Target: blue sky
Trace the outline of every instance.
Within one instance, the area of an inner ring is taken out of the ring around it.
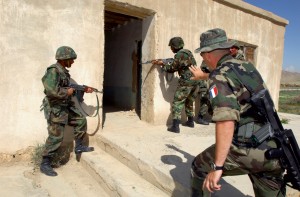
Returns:
[[[300,0],[243,0],[246,2],[255,6],[263,9],[273,13],[283,18],[288,19],[289,23],[286,27],[285,38],[284,51],[283,66],[283,70],[291,71],[300,73],[300,62],[298,59],[298,54],[300,57]]]

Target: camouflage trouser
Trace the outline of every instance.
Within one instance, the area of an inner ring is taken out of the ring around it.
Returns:
[[[75,139],[82,139],[84,136],[86,132],[87,128],[87,120],[77,108],[73,106],[69,107],[65,107],[57,106],[53,108],[49,108],[49,116],[46,116],[48,127],[48,135],[49,135],[45,143],[45,149],[43,153],[43,156],[52,156],[52,155],[60,146],[63,140],[64,134],[64,130],[66,125],[69,125],[74,127],[74,135]]]
[[[193,104],[197,95],[198,91],[197,93],[198,86],[197,85],[191,86],[186,86],[178,85],[175,93],[174,98],[172,105],[172,115],[173,119],[177,119],[180,120],[181,118],[181,114],[183,107],[185,107],[185,111],[187,116],[189,117],[193,117],[194,115],[193,108]]]
[[[207,88],[200,88],[199,94],[200,100],[200,104],[199,113],[198,115],[203,117],[206,116],[207,113],[211,113],[210,110],[211,112],[211,107],[208,95],[208,91]]]
[[[232,144],[228,155],[225,162],[224,167],[223,176],[229,176],[249,174],[248,175],[253,185],[254,192],[256,197],[281,197],[285,196],[285,189],[283,181],[283,171],[280,165],[280,163],[277,159],[269,160],[265,159],[264,155],[267,149],[273,147],[277,147],[273,141],[263,142],[259,147],[255,148],[239,148]],[[210,194],[207,190],[203,191],[202,186],[204,180],[207,174],[211,170],[210,163],[214,160],[215,150],[215,145],[212,145],[197,156],[194,160],[192,164],[191,173],[191,181],[192,197],[210,196]]]

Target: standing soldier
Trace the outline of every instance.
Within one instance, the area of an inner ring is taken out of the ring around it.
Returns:
[[[200,80],[200,87],[199,92],[200,102],[199,112],[197,117],[195,121],[196,123],[204,125],[209,125],[209,121],[205,118],[207,118],[207,115],[212,113],[211,106],[209,101],[208,92],[208,87],[207,80]],[[202,63],[200,67],[203,72],[206,73],[210,73],[208,66],[206,65],[204,61],[202,61]]]
[[[48,137],[45,144],[45,149],[42,156],[43,156],[42,162],[40,168],[41,172],[49,176],[56,176],[57,174],[51,166],[51,161],[55,153],[61,145],[63,140],[64,132],[65,127],[67,124],[74,127],[75,143],[75,153],[79,154],[83,152],[89,152],[94,150],[94,148],[86,146],[82,144],[84,138],[86,134],[87,126],[87,120],[78,109],[74,106],[74,102],[70,100],[74,94],[74,89],[68,87],[70,83],[70,75],[67,68],[70,68],[77,56],[75,52],[71,47],[63,46],[58,48],[56,54],[56,63],[48,67],[45,74],[42,79],[44,87],[45,98],[43,100],[43,105],[44,113],[48,126]],[[87,88],[85,92],[89,93],[93,92],[93,88]]]
[[[180,125],[181,114],[183,107],[185,107],[185,111],[188,118],[187,122],[184,123],[183,126],[194,127],[194,120],[193,104],[197,95],[199,81],[195,81],[190,79],[192,75],[191,71],[189,70],[189,66],[196,65],[196,62],[191,51],[187,49],[183,49],[184,45],[184,40],[180,37],[174,37],[169,41],[169,45],[173,53],[175,53],[174,60],[172,63],[168,64],[165,63],[161,60],[153,60],[152,63],[153,64],[161,65],[164,70],[171,73],[178,72],[180,79],[179,78],[177,89],[176,89],[172,105],[172,115],[173,121],[172,126],[168,128],[168,131],[178,133],[180,132],[179,123]]]
[[[197,156],[192,163],[191,174],[192,172],[192,180],[191,184],[193,197],[210,196],[211,192],[221,190],[221,186],[219,183],[221,176],[231,176],[247,174],[252,181],[255,196],[268,197],[281,197],[285,196],[285,184],[283,178],[283,169],[278,159],[268,159],[264,156],[267,151],[277,147],[276,142],[272,139],[267,138],[257,143],[256,134],[268,133],[269,124],[264,116],[257,111],[257,106],[250,101],[251,95],[267,88],[259,73],[251,63],[234,59],[230,54],[230,48],[234,43],[229,41],[224,30],[216,28],[200,34],[200,47],[194,52],[198,52],[209,67],[211,71],[209,78],[209,91],[213,112],[212,120],[216,122],[215,133],[216,142]],[[191,66],[190,70],[197,75],[197,70]],[[247,81],[247,89],[241,81]],[[200,72],[201,76],[204,73]]]

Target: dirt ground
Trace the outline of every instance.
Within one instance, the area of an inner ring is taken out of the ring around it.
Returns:
[[[31,154],[34,147],[31,147],[14,155],[0,155],[0,196],[5,197],[15,196],[13,197],[42,196],[87,196],[91,197],[95,196],[108,196],[96,181],[87,172],[80,163],[76,161],[74,154],[71,154],[67,164],[54,169],[58,172],[58,177],[50,177],[40,173],[39,168],[35,166],[33,162],[31,162]]]

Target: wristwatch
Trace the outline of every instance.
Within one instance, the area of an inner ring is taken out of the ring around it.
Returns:
[[[218,166],[213,162],[211,162],[210,165],[212,170],[216,171],[217,170],[223,170],[224,168],[224,166]]]

